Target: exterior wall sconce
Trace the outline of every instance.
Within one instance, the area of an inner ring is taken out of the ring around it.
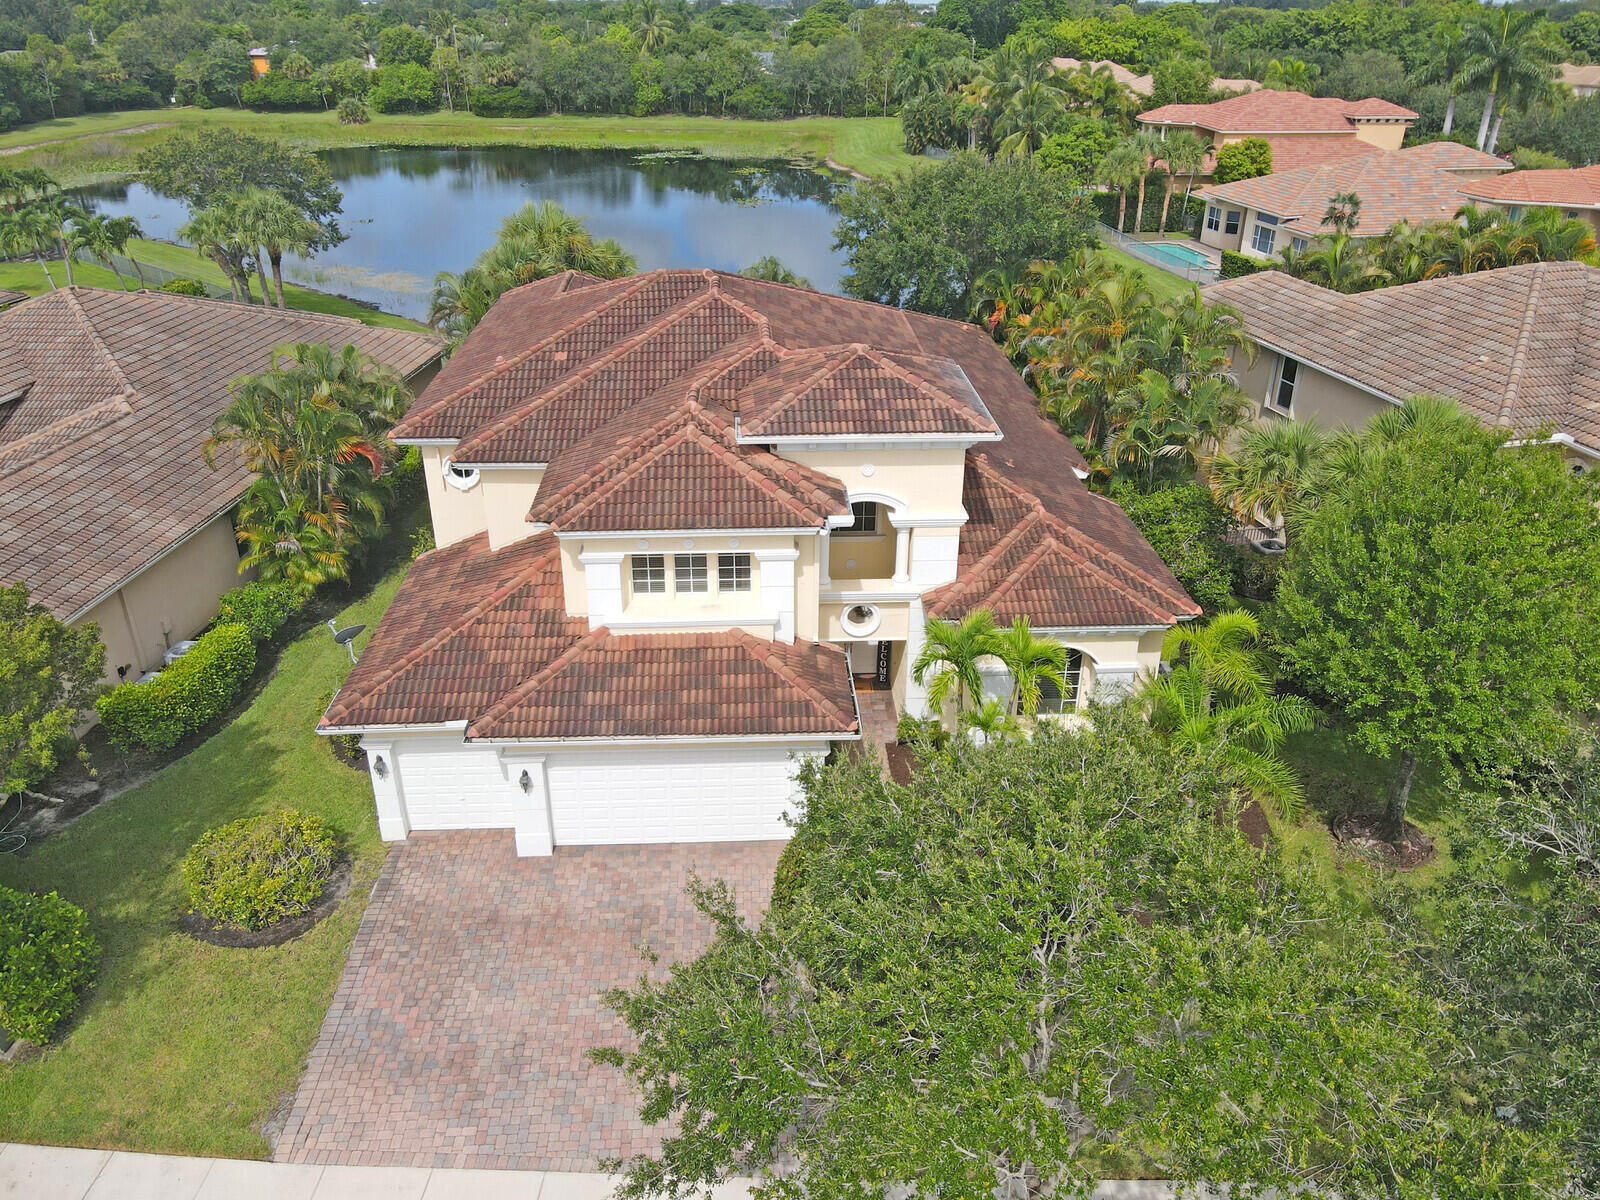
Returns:
[[[378,755],[374,760],[373,765],[374,774],[380,779],[387,779],[389,772],[388,765],[382,755]]]
[[[525,769],[521,771],[518,782],[521,789],[525,794],[531,794],[533,787],[533,783],[528,770]]]

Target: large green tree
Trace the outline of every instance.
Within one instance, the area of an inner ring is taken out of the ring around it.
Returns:
[[[1504,762],[1514,742],[1547,736],[1567,708],[1592,702],[1600,676],[1600,489],[1590,475],[1574,475],[1557,447],[1508,445],[1508,433],[1486,429],[1445,402],[1415,400],[1376,419],[1364,434],[1334,447],[1337,458],[1321,475],[1315,508],[1296,521],[1271,623],[1285,670],[1341,712],[1363,748],[1397,762],[1386,817],[1399,830],[1418,763],[1484,770]]]
[[[729,1176],[765,1173],[764,1196],[827,1199],[880,1195],[897,1186],[954,1200],[1087,1196],[1108,1169],[1371,1197],[1531,1196],[1550,1183],[1540,1140],[1462,1111],[1434,1065],[1453,1055],[1448,1030],[1380,929],[1345,920],[1314,877],[1248,845],[1230,820],[1230,786],[1204,754],[1161,739],[1125,709],[1101,711],[1092,730],[1046,729],[978,751],[955,738],[904,786],[886,781],[876,763],[852,758],[803,774],[808,800],[766,918],[755,928],[741,921],[725,888],[700,886],[696,897],[718,932],[705,956],[608,996],[638,1041],[598,1056],[623,1068],[643,1090],[645,1119],[675,1122],[658,1155],[629,1161],[622,1196],[689,1195]]]
[[[194,210],[204,209],[253,188],[261,188],[285,198],[305,220],[318,226],[312,249],[327,249],[345,239],[336,221],[343,197],[325,163],[315,155],[274,139],[220,127],[210,127],[191,132],[180,132],[140,153],[136,166],[144,182],[155,191],[184,201]]]
[[[26,585],[19,582],[0,589],[0,800],[47,777],[58,765],[60,748],[71,741],[78,721],[90,708],[104,669],[106,653],[95,624],[69,628],[42,605],[31,603]]]
[[[990,163],[975,155],[960,154],[939,166],[865,183],[841,196],[835,247],[845,250],[849,269],[842,286],[852,296],[960,319],[967,315],[976,279],[994,267],[1019,273],[1032,260],[1063,256],[1087,242],[1089,219],[1086,203],[1066,193],[1052,176],[1028,160]]]

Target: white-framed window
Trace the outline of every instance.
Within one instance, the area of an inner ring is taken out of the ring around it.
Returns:
[[[1237,210],[1228,210],[1225,216],[1224,231],[1228,236],[1238,235],[1240,228],[1241,212]]]
[[[1216,232],[1220,230],[1221,226],[1221,211],[1217,205],[1211,205],[1207,207],[1206,220],[1206,229],[1211,232]]]
[[[1298,360],[1283,354],[1267,398],[1267,405],[1278,412],[1288,414],[1292,412],[1293,399],[1297,383],[1300,364]]]
[[[870,535],[878,533],[878,504],[870,501],[852,502],[851,507],[854,520],[850,526],[838,530],[836,534],[847,535]]]
[[[1040,699],[1037,712],[1041,714],[1058,714],[1076,710],[1083,665],[1083,652],[1069,649],[1063,675],[1065,689],[1058,688],[1053,680],[1040,679]]]
[[[1253,232],[1251,244],[1253,249],[1264,255],[1270,255],[1274,252],[1278,218],[1261,212],[1257,217],[1257,223]]]
[[[752,590],[752,578],[751,555],[744,553],[724,553],[719,555],[718,572],[718,584],[720,592],[748,592]]]
[[[1512,205],[1507,210],[1507,215],[1509,219],[1514,221],[1520,219],[1522,215],[1522,207],[1518,205]]]
[[[1307,247],[1308,243],[1307,239],[1299,237],[1291,237],[1291,243],[1292,249],[1297,253],[1303,252]]]
[[[666,577],[665,556],[658,554],[635,554],[630,557],[630,564],[632,588],[635,594],[664,594],[666,590]]]
[[[676,554],[674,558],[674,587],[678,594],[708,593],[709,589],[708,560],[706,554]]]
[[[465,491],[471,489],[479,480],[480,474],[477,469],[459,466],[452,462],[449,457],[444,457],[442,464],[441,475],[445,482],[458,490]]]

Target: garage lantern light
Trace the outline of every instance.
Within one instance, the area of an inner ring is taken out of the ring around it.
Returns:
[[[520,774],[519,779],[519,785],[525,794],[531,794],[533,787],[532,780],[528,770],[524,769]]]
[[[388,774],[388,766],[383,756],[379,755],[375,759],[373,763],[373,770],[379,779],[385,779]]]

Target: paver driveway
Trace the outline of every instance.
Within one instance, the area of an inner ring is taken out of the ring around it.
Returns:
[[[689,872],[730,882],[748,916],[765,906],[782,843],[560,848],[551,859],[517,858],[509,831],[416,834],[391,850],[274,1155],[291,1162],[592,1171],[598,1158],[652,1150],[659,1138],[637,1120],[637,1097],[618,1071],[586,1062],[586,1049],[623,1040],[622,1024],[599,1001],[603,989],[635,978],[644,967],[636,948],[646,943],[666,961],[699,953],[712,933],[683,892]]]

